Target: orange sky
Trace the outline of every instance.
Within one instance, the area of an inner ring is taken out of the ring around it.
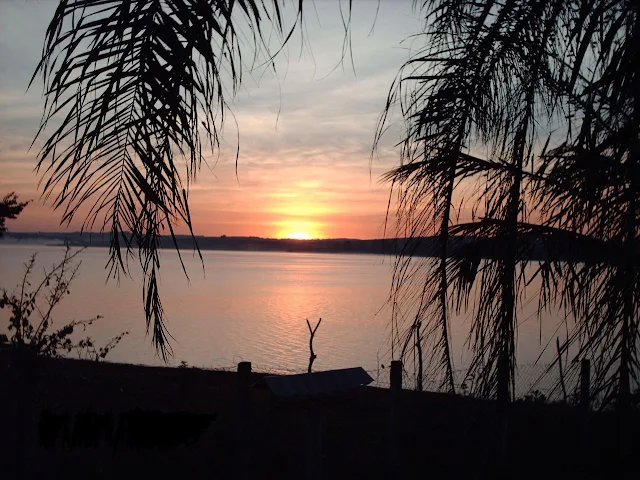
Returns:
[[[341,56],[343,36],[338,2],[316,2],[316,12],[308,13],[306,20],[307,47],[300,56],[300,40],[294,41],[277,63],[278,75],[258,71],[246,76],[245,87],[232,106],[240,134],[240,157],[237,177],[235,169],[235,141],[237,132],[233,120],[225,125],[225,145],[217,162],[209,161],[211,168],[204,167],[190,193],[190,205],[196,235],[251,235],[267,237],[325,238],[330,237],[373,238],[382,237],[389,187],[379,183],[380,175],[394,166],[398,157],[392,146],[400,138],[397,124],[385,138],[376,159],[370,164],[370,153],[377,119],[384,106],[389,87],[403,61],[408,58],[407,46],[401,46],[402,40],[419,29],[420,22],[412,15],[411,2],[383,2],[372,34],[376,2],[364,1],[355,3],[352,36],[355,74],[348,63],[334,70]],[[25,94],[26,86],[39,58],[46,27],[57,2],[0,2],[0,194],[17,191],[22,199],[35,199],[18,220],[8,222],[13,231],[60,231],[61,211],[55,212],[40,200],[39,177],[34,172],[37,149],[28,150],[42,112],[42,85],[39,81]],[[80,217],[68,229],[77,230],[82,221]]]

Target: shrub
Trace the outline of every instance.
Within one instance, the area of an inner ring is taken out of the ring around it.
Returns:
[[[113,338],[104,346],[97,348],[92,338],[88,337],[76,342],[70,336],[81,327],[83,331],[94,322],[103,317],[99,315],[85,320],[73,320],[57,330],[53,330],[53,311],[63,298],[70,294],[70,286],[78,272],[81,262],[75,259],[83,249],[72,252],[67,244],[62,261],[44,273],[44,278],[37,284],[31,283],[37,253],[33,254],[25,265],[25,272],[15,291],[11,294],[5,289],[0,289],[0,309],[10,309],[11,313],[8,326],[9,336],[3,335],[4,343],[12,349],[49,357],[59,357],[63,354],[75,351],[79,358],[85,358],[97,361],[104,359],[128,332],[124,332]]]
[[[523,403],[529,403],[542,404],[547,403],[548,399],[543,393],[536,389],[530,392],[523,397],[523,398],[519,400]]]

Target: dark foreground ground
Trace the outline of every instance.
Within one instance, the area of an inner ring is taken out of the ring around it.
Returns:
[[[185,368],[159,368],[69,360],[41,360],[23,365],[8,353],[0,353],[0,415],[2,430],[0,444],[0,479],[27,478],[52,479],[183,479],[252,478],[306,479],[307,403],[273,400],[258,374],[252,374],[248,405],[242,402],[236,373]],[[640,478],[640,432],[637,415],[627,415],[623,423],[628,433],[622,449],[617,442],[619,422],[614,414],[588,414],[588,424],[578,410],[556,405],[513,404],[509,418],[508,463],[500,461],[497,405],[452,395],[403,391],[398,399],[398,462],[392,463],[393,449],[389,441],[390,391],[368,387],[327,399],[317,405],[323,419],[322,454],[322,479],[386,478],[515,478],[519,479],[580,478]],[[108,431],[102,438],[86,430],[74,432],[74,418],[108,413],[116,426],[123,412],[151,412],[201,414],[202,425],[216,418],[193,443],[172,445],[167,438],[185,433],[173,431],[167,416],[158,418],[158,424],[147,428],[147,438],[121,439],[117,446],[108,441]],[[51,435],[66,413],[69,424],[65,437],[62,427],[56,439]],[[93,439],[94,444],[84,445],[81,439]],[[49,446],[39,445],[39,439],[49,441]]]

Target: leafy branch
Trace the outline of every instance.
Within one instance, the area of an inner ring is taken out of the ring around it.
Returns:
[[[84,333],[87,327],[103,317],[99,315],[85,320],[74,320],[52,332],[54,308],[70,293],[70,285],[76,277],[81,263],[75,259],[82,249],[72,252],[67,245],[62,261],[49,270],[45,270],[43,279],[39,283],[31,284],[37,254],[33,254],[25,265],[25,272],[21,281],[14,292],[10,293],[5,289],[0,290],[0,309],[8,308],[11,312],[8,327],[11,336],[7,339],[11,347],[17,350],[50,357],[59,357],[63,353],[78,352],[79,357],[91,358],[97,361],[104,358],[120,341],[129,332],[124,332],[113,338],[104,346],[97,349],[91,337],[75,342],[71,339],[71,335],[81,327]]]

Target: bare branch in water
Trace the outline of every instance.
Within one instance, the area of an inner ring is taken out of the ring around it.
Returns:
[[[309,343],[310,353],[308,369],[308,373],[311,373],[313,363],[317,356],[314,352],[313,347],[313,341],[315,334],[317,330],[320,325],[322,319],[320,318],[313,330],[308,319],[306,320],[309,330],[310,334],[310,338]]]

